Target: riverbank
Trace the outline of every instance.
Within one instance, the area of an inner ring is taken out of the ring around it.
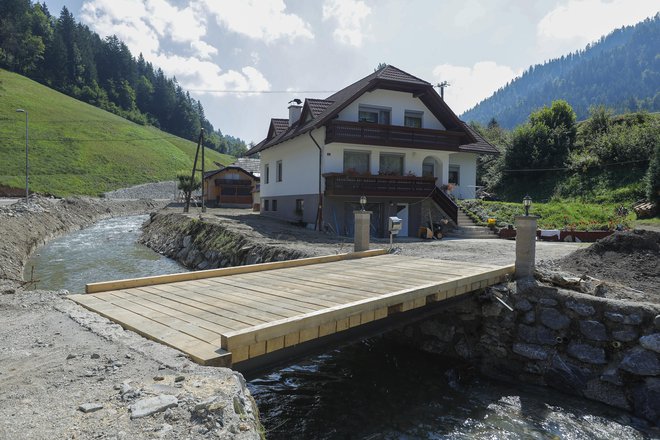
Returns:
[[[243,376],[228,369],[199,367],[177,351],[145,339],[63,298],[64,291],[27,291],[21,279],[22,266],[34,249],[50,239],[87,226],[103,218],[150,212],[163,204],[148,200],[113,201],[87,198],[55,199],[32,197],[28,206],[21,202],[0,209],[0,376],[5,392],[0,394],[0,438],[124,438],[257,439],[262,437],[257,408],[246,387]]]
[[[0,287],[5,290],[15,288],[21,285],[23,268],[30,254],[39,246],[56,237],[87,226],[101,219],[116,216],[148,213],[162,208],[165,203],[146,199],[136,200],[107,200],[79,197],[63,199],[48,198],[39,196],[31,196],[28,204],[22,199],[9,206],[0,207]]]

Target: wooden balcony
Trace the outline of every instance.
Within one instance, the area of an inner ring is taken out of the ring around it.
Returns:
[[[459,132],[398,126],[333,120],[327,126],[325,143],[339,142],[357,144],[386,146],[423,149],[431,150],[458,151],[464,134]]]
[[[432,177],[392,176],[356,176],[339,173],[327,173],[322,175],[325,177],[325,195],[329,196],[362,195],[368,196],[401,197],[427,197],[434,191],[436,178]]]

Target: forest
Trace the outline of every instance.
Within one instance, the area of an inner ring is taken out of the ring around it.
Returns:
[[[177,82],[175,78],[168,78],[163,71],[145,60],[141,53],[136,58],[124,43],[115,36],[103,38],[81,23],[77,23],[68,9],[64,6],[58,17],[52,16],[45,4],[34,3],[30,0],[1,0],[0,5],[0,67],[28,77],[40,83],[73,97],[143,125],[150,125],[185,139],[197,141],[201,128],[205,130],[204,145],[219,152],[241,157],[247,150],[245,142],[215,129],[205,116],[201,102],[192,98]]]
[[[502,127],[510,129],[525,122],[529,114],[542,106],[555,100],[562,99],[570,103],[579,121],[589,117],[590,106],[605,105],[616,113],[635,112],[642,110],[651,111],[660,111],[660,55],[658,43],[660,39],[660,13],[635,25],[618,29],[582,50],[529,68],[520,76],[498,90],[494,94],[460,116],[463,120],[486,124],[494,117]]]
[[[642,111],[616,115],[612,109],[602,106],[591,107],[588,119],[576,123],[576,113],[566,101],[558,100],[531,113],[525,123],[510,131],[502,128],[494,118],[485,126],[474,122],[472,126],[501,151],[499,156],[482,156],[479,160],[479,184],[502,200],[519,201],[527,194],[540,201],[559,200],[572,200],[595,203],[613,203],[628,204],[643,199],[660,204],[660,114]]]

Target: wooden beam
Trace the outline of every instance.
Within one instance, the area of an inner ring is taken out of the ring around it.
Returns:
[[[372,250],[317,257],[241,266],[181,273],[112,281],[92,283],[86,285],[86,293],[93,293],[137,287],[141,287],[162,284],[239,274],[258,272],[291,267],[297,267],[330,262],[364,258],[386,254],[388,251],[384,249],[375,249]]]

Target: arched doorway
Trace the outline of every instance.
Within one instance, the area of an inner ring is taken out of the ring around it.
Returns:
[[[422,177],[437,177],[436,186],[440,186],[442,183],[442,161],[438,159],[433,156],[428,156],[423,160],[422,167]]]

